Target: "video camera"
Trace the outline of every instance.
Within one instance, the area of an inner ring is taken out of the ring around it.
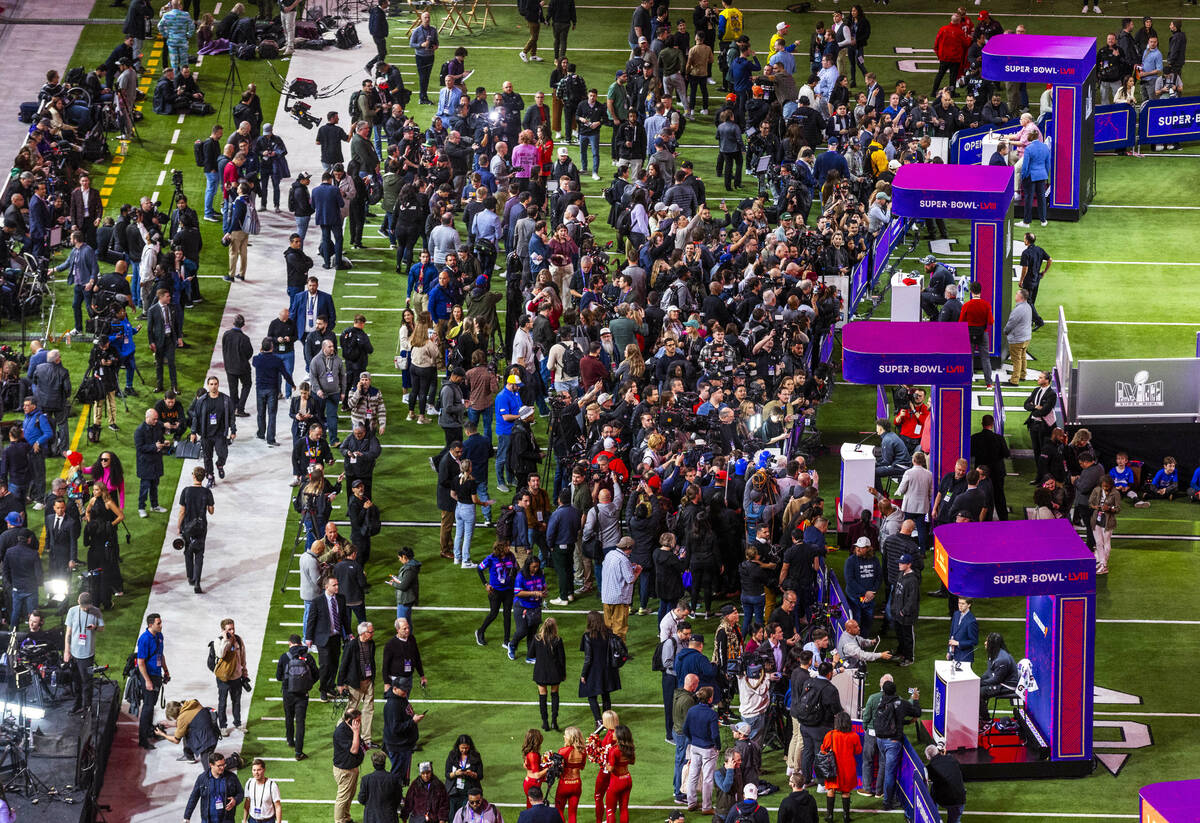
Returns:
[[[310,130],[320,124],[320,119],[311,114],[311,105],[299,100],[295,100],[290,107],[285,105],[285,110],[304,128]]]

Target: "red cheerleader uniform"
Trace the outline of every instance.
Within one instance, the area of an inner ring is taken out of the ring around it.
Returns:
[[[594,791],[595,819],[596,823],[605,823],[604,803],[610,777],[608,767],[607,756],[601,764],[596,778]],[[613,730],[607,730],[600,742],[601,751],[607,746],[615,746],[615,736]]]
[[[606,823],[629,823],[629,803],[632,785],[632,779],[628,769],[630,763],[618,747],[614,745],[607,754],[607,766],[610,773],[605,799],[606,813]]]
[[[563,820],[567,823],[577,823],[577,810],[582,791],[581,773],[586,763],[585,755],[571,746],[565,746],[557,752],[562,756],[564,761],[563,770],[558,782],[555,799],[555,806]]]
[[[522,786],[523,792],[526,797],[527,808],[530,808],[532,804],[528,797],[528,793],[531,788],[540,785],[541,781],[539,778],[528,776],[528,771],[536,773],[542,770],[540,752],[528,752],[524,757],[524,765],[527,772],[527,776],[523,780]]]

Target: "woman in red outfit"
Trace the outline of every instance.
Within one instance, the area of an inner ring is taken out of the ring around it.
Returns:
[[[600,726],[589,738],[589,742],[593,745],[594,751],[590,758],[600,766],[596,779],[594,790],[595,818],[596,823],[604,823],[604,803],[610,777],[607,760],[607,752],[615,743],[615,737],[614,730],[620,722],[616,711],[608,710],[603,713]]]
[[[636,760],[634,743],[630,729],[624,725],[617,725],[614,731],[616,745],[609,749],[606,759],[610,775],[605,797],[606,823],[629,823],[629,802],[632,785],[632,778],[628,769]]]
[[[522,784],[523,793],[525,794],[528,808],[532,805],[528,797],[529,790],[535,786],[539,786],[548,771],[542,766],[540,748],[543,742],[543,736],[540,730],[534,729],[529,729],[526,734],[523,746],[523,759],[525,770],[525,777]]]
[[[841,711],[835,718],[833,730],[827,733],[820,748],[824,752],[833,752],[838,772],[834,779],[825,781],[827,797],[827,821],[833,821],[835,801],[835,793],[841,792],[844,821],[850,821],[851,794],[857,786],[858,780],[856,758],[862,751],[862,745],[858,736],[853,730],[850,715]]]
[[[563,768],[558,783],[555,804],[560,816],[568,823],[577,823],[577,810],[582,791],[582,783],[581,774],[586,762],[584,738],[579,728],[571,726],[564,731],[563,736],[565,745],[557,751],[563,757]]]

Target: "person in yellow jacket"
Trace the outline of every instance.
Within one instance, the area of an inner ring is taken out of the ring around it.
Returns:
[[[741,10],[737,8],[733,0],[722,0],[723,8],[719,14],[718,27],[721,43],[730,44],[742,35],[744,26],[743,14]]]
[[[877,178],[888,169],[888,158],[877,138],[871,140],[867,148],[867,154],[870,164],[873,176]]]

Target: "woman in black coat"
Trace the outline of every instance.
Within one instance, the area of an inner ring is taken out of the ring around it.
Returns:
[[[580,650],[584,655],[578,696],[587,699],[596,723],[600,724],[603,711],[611,709],[611,693],[620,690],[621,686],[619,670],[612,665],[609,647],[612,634],[604,622],[602,612],[590,611],[587,616],[587,628],[581,639]]]
[[[660,599],[658,614],[659,624],[684,596],[686,592],[681,575],[688,569],[688,562],[677,549],[677,544],[674,533],[666,532],[659,539],[659,548],[653,553],[653,562],[657,595]]]
[[[537,685],[543,730],[548,732],[551,728],[560,732],[557,720],[560,706],[559,687],[566,677],[565,647],[559,635],[556,620],[551,617],[543,622],[533,641],[532,648],[534,661],[533,681]],[[549,690],[552,710],[548,716],[547,708],[547,694]]]
[[[632,562],[642,567],[643,571],[639,576],[640,600],[639,615],[648,615],[648,605],[652,592],[655,592],[655,573],[653,559],[659,536],[666,528],[661,504],[643,480],[637,493],[630,496],[626,506],[626,518],[634,545],[631,557]]]

